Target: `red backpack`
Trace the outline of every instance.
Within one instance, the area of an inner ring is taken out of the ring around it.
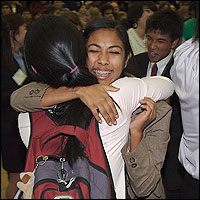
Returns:
[[[33,191],[33,197],[36,199],[57,199],[61,198],[68,199],[116,199],[112,177],[108,161],[102,144],[97,121],[93,118],[87,130],[69,125],[57,126],[54,121],[52,121],[45,111],[30,113],[31,125],[31,133],[28,150],[25,172],[31,172],[35,170],[34,174],[35,176]],[[64,157],[59,156],[60,149],[63,144],[63,149],[68,139],[70,136],[76,136],[83,146],[86,157],[77,159],[72,168],[70,166]],[[22,191],[18,198],[23,198]],[[65,140],[62,144],[60,139]]]

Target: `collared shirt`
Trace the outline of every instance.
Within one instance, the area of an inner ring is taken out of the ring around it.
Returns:
[[[13,55],[15,59],[19,65],[22,71],[26,74],[27,74],[26,68],[24,62],[23,58],[22,57],[22,53],[19,51],[17,55],[15,52],[12,52]]]
[[[175,91],[178,96],[180,101],[181,113],[183,128],[183,132],[179,148],[179,154],[178,156],[179,160],[189,174],[194,178],[199,180],[199,41],[193,42],[191,38],[182,44],[175,50],[174,57],[174,63],[171,68],[170,73],[172,79],[175,85]]]
[[[171,50],[167,57],[166,57],[158,62],[156,62],[158,68],[157,75],[158,76],[160,76],[163,72],[167,64],[170,60],[173,54],[173,51],[175,50]],[[156,63],[152,62],[149,62],[146,76],[151,76],[152,66]]]
[[[138,35],[135,30],[136,29],[131,28],[129,29],[127,30],[129,31],[127,31],[131,47],[134,55],[136,55],[142,53],[147,52],[146,41],[146,39],[142,40]]]

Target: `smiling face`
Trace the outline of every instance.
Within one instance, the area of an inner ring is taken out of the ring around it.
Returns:
[[[172,42],[170,37],[169,34],[161,34],[160,31],[156,31],[152,30],[154,31],[149,31],[146,35],[146,42],[148,50],[148,55],[151,62],[157,62],[163,59],[168,56],[169,52],[170,54],[171,49],[175,48],[178,43],[179,39],[176,39],[176,40]]]
[[[128,57],[125,62],[125,53],[124,46],[122,42],[115,31],[111,29],[99,29],[91,34],[86,45],[87,49],[88,58],[87,59],[87,65],[90,72],[97,78],[99,83],[102,84],[108,85],[110,84],[119,78],[122,72],[127,63],[128,59]]]

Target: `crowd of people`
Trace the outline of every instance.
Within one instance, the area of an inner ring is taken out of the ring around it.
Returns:
[[[182,199],[199,199],[199,193],[199,2],[168,1],[8,1],[1,1],[1,111],[1,152],[4,168],[8,173],[7,198],[13,198],[18,190],[17,184],[21,182],[20,173],[25,171],[28,144],[24,145],[18,125],[18,118],[19,112],[37,112],[43,110],[56,113],[64,124],[71,123],[75,126],[79,126],[82,120],[81,115],[71,114],[70,109],[75,110],[79,109],[83,114],[87,108],[99,123],[99,128],[102,141],[110,166],[117,198]],[[77,30],[63,28],[60,20],[68,20]],[[78,97],[86,106],[74,106]],[[60,54],[51,55],[52,51],[48,46]],[[67,51],[57,45],[60,41]],[[42,26],[52,31],[45,32]],[[84,123],[89,124],[90,116]],[[79,38],[78,33],[83,37],[83,41]],[[57,30],[63,30],[58,35]],[[40,38],[43,42],[37,42]],[[83,48],[87,48],[84,54]],[[24,121],[26,125],[31,123]],[[67,39],[63,36],[68,34]],[[62,107],[63,112],[59,112]]]

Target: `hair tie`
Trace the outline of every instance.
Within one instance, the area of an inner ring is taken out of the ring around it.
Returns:
[[[70,74],[72,74],[77,68],[78,70],[78,66],[75,67],[75,68],[71,70]]]

